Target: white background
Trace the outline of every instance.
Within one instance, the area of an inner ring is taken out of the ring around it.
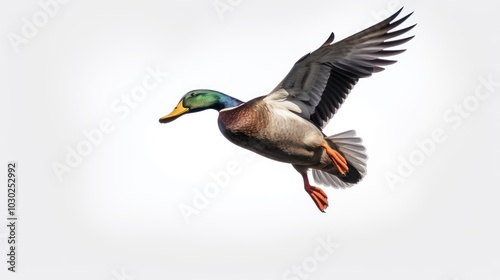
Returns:
[[[18,161],[18,273],[8,272],[4,260],[0,266],[0,279],[304,279],[359,279],[410,280],[500,279],[499,173],[500,139],[500,85],[487,92],[480,79],[500,81],[498,4],[493,1],[458,2],[454,1],[263,1],[259,0],[121,1],[68,1],[18,47],[10,42],[13,33],[23,37],[24,18],[31,22],[44,11],[38,1],[3,1],[0,18],[1,143],[2,178],[5,183],[8,160]],[[398,62],[370,78],[361,80],[325,131],[328,135],[354,128],[363,139],[369,156],[367,176],[361,183],[348,190],[325,188],[331,205],[325,214],[319,212],[303,189],[301,177],[291,166],[246,153],[230,143],[218,132],[215,110],[187,115],[169,124],[158,124],[158,118],[170,112],[185,92],[198,88],[213,88],[244,100],[268,93],[285,75],[299,56],[318,48],[333,30],[338,41],[390,14],[405,5],[402,15],[416,11],[404,26],[419,23],[410,33],[417,36],[403,47],[409,50],[397,57]],[[59,180],[53,168],[55,163],[65,164],[68,151],[87,141],[82,131],[93,131],[107,118],[114,128],[92,147],[92,151]],[[151,68],[169,73],[126,116],[111,109],[141,84]],[[195,210],[197,214],[183,216],[180,207],[195,207],[192,200],[214,180],[210,174],[226,177],[228,164],[237,166],[235,175],[227,175],[227,186]],[[445,138],[425,155],[416,144],[430,138],[437,128]],[[313,259],[320,240],[330,240],[338,245],[324,260]],[[0,230],[0,260],[6,259],[8,233],[3,221]],[[0,216],[6,225],[6,190],[0,192]],[[411,159],[413,172],[399,173],[398,168]],[[454,110],[465,101],[468,109],[463,117]],[[389,184],[387,174],[399,175],[403,181]],[[308,274],[300,276],[289,272],[296,265]],[[213,3],[230,5],[231,9],[218,12]],[[477,90],[490,96],[479,101],[473,94]]]

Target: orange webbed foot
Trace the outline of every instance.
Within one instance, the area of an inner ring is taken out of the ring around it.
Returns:
[[[309,194],[316,205],[320,211],[324,213],[329,204],[328,203],[328,198],[325,192],[321,189],[317,187],[313,186],[310,185],[308,181],[307,174],[305,173],[303,174],[302,174],[304,181],[304,187],[305,191]]]
[[[328,200],[327,196],[324,192],[324,191],[317,187],[311,186],[310,185],[310,190],[306,190],[309,194],[318,208],[321,212],[325,212],[325,211],[328,206]]]
[[[322,146],[326,151],[326,152],[335,165],[338,171],[343,175],[345,175],[348,170],[347,162],[345,158],[337,151],[332,149],[327,143],[328,142],[323,142]]]

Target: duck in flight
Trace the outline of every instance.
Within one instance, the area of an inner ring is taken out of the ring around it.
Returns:
[[[305,55],[297,61],[286,76],[271,93],[245,102],[215,90],[199,89],[186,93],[171,113],[159,119],[160,123],[168,123],[185,114],[197,112],[207,109],[214,109],[218,111],[218,126],[223,135],[234,144],[271,159],[291,164],[302,176],[305,190],[310,196],[320,211],[324,212],[328,205],[328,199],[325,192],[309,183],[307,172],[312,169],[312,176],[317,183],[336,188],[345,188],[357,183],[365,176],[367,156],[363,145],[353,130],[326,137],[322,130],[338,110],[353,87],[360,78],[370,77],[372,73],[383,71],[383,67],[397,62],[386,58],[406,51],[389,49],[407,42],[414,37],[400,37],[416,25],[393,30],[410,17],[411,13],[397,20],[402,8],[385,20],[338,42],[332,44],[334,37],[333,32],[329,37],[318,49]]]

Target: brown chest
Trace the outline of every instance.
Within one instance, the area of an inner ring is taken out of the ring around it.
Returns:
[[[251,136],[256,136],[266,128],[269,122],[269,113],[266,107],[260,99],[251,101],[233,109],[219,111],[219,123],[220,127],[223,132],[234,134],[241,134]]]

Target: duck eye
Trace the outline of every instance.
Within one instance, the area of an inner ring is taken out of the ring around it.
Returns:
[[[194,93],[195,92],[191,93],[191,97],[195,97],[197,95]]]

